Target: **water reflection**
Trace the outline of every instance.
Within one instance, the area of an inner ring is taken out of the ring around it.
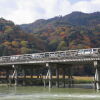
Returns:
[[[52,88],[52,89],[40,87],[11,87],[3,86],[5,87],[0,87],[0,100],[77,100],[75,99],[80,100],[80,99],[83,100],[100,100],[100,92],[98,91],[93,90],[95,89],[91,89],[75,88]]]

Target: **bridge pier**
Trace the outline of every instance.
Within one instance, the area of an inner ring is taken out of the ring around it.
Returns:
[[[65,67],[63,67],[63,88],[65,88]]]
[[[8,85],[9,83],[9,69],[6,69],[6,81]]]
[[[18,73],[17,69],[18,71],[18,66],[16,65],[12,65],[12,66],[14,69],[13,77],[15,81],[15,86],[19,85],[18,84]]]
[[[25,68],[22,69],[23,78],[22,85],[25,86],[26,82],[25,83],[26,77]]]
[[[10,73],[10,71],[8,67],[6,70],[6,81],[8,86],[11,86],[11,82]]]
[[[48,71],[49,69],[49,88],[52,88],[52,76],[51,67],[50,65]]]
[[[49,63],[46,63],[46,67],[48,67],[49,80],[49,88],[52,88],[52,76],[51,67]]]
[[[73,81],[72,74],[72,66],[70,66],[67,68],[68,76],[68,86],[69,88],[72,87],[73,82],[71,81]]]
[[[46,76],[44,76],[43,78],[43,82],[45,89],[46,87]]]
[[[33,68],[31,66],[30,70],[31,74],[31,85],[33,85]]]
[[[98,61],[94,61],[95,73],[94,82],[95,80],[94,84],[95,82],[95,89],[100,90],[100,63],[99,65]]]
[[[59,87],[59,67],[56,66],[56,87],[60,88]]]

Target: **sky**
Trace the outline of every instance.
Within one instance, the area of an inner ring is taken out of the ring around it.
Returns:
[[[68,14],[74,11],[80,11],[86,13],[90,13],[98,11],[100,11],[100,0],[0,0],[0,17],[2,17],[8,20],[10,20],[14,22],[16,24],[24,24],[31,23],[39,19],[46,19],[61,15],[63,16]]]

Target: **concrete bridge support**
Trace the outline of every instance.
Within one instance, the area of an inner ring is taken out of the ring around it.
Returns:
[[[46,87],[46,76],[44,76],[43,78],[43,82],[45,89]]]
[[[95,80],[94,84],[95,82],[95,89],[100,90],[100,65],[98,61],[94,61],[95,73],[94,82]]]
[[[6,81],[8,85],[9,82],[9,69],[6,69]]]
[[[25,68],[22,69],[23,80],[22,85],[25,86],[26,84],[25,79],[26,81],[26,77]]]
[[[63,67],[63,88],[65,88],[65,82],[66,84],[65,79],[65,73],[66,69],[67,68]]]
[[[18,71],[18,66],[16,65],[12,65],[13,69],[14,67],[14,72],[12,78],[14,78],[15,82],[15,86],[19,85],[18,84],[18,73],[17,69]]]
[[[51,66],[49,64],[49,70],[48,68],[49,72],[49,88],[52,88],[52,77]]]
[[[72,87],[73,82],[72,71],[72,66],[68,66],[67,70],[68,74],[68,86],[69,88]]]
[[[33,85],[33,68],[31,66],[30,70],[31,76],[31,85]]]
[[[56,66],[56,87],[60,88],[59,87],[59,67]]]
[[[52,76],[51,65],[48,63],[46,63],[46,67],[48,67],[49,80],[49,88],[52,88]]]

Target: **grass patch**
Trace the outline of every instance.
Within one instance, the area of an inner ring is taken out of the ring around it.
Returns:
[[[87,76],[73,76],[74,80],[74,82],[79,84],[82,83],[89,83],[93,82],[93,77]]]

